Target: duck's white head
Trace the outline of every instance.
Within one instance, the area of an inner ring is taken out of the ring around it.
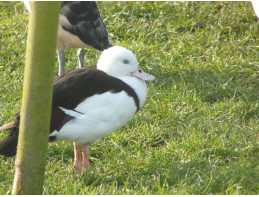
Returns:
[[[139,68],[139,64],[137,60],[135,55],[129,50],[119,46],[113,46],[103,51],[98,61],[97,67],[98,69],[103,71],[110,75],[115,77],[128,76],[134,76],[147,81],[157,79],[152,75],[148,74],[144,72]]]

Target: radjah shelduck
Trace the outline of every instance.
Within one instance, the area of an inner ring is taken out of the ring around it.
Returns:
[[[147,89],[145,81],[155,80],[154,76],[146,73],[141,70],[135,55],[131,51],[119,46],[114,46],[104,51],[101,55],[96,68],[90,68],[86,67],[76,69],[58,77],[54,81],[53,99],[50,128],[49,141],[67,140],[74,142],[75,166],[79,171],[84,172],[89,166],[89,144],[90,144],[108,135],[125,125],[129,120],[133,118],[136,113],[144,103],[147,95]],[[0,142],[0,155],[8,157],[15,156],[16,152],[18,138],[20,114],[15,115],[15,121],[2,126],[0,130],[11,130],[8,136]]]
[[[112,46],[109,40],[109,36],[99,12],[96,2],[92,1],[61,1],[61,7],[59,17],[58,31],[57,40],[57,48],[59,67],[59,75],[64,74],[65,72],[65,55],[64,50],[75,48],[79,48],[77,55],[78,55],[79,67],[82,68],[84,64],[84,60],[85,52],[84,48],[93,48],[99,51],[102,51]],[[24,3],[29,12],[31,11],[29,1],[24,1]]]

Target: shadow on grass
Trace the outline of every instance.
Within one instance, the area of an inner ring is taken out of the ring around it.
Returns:
[[[215,151],[203,151],[198,157],[188,161],[181,161],[181,156],[177,155],[170,161],[164,161],[165,163],[159,159],[155,158],[147,162],[145,166],[116,166],[113,171],[107,172],[101,172],[96,165],[94,169],[83,174],[75,175],[82,181],[86,191],[87,191],[87,187],[97,188],[102,187],[110,188],[115,194],[162,194],[160,193],[167,194],[256,194],[257,190],[255,182],[256,182],[256,176],[254,172],[255,164],[249,163],[245,163],[240,166],[236,166],[235,161],[242,156],[240,153],[230,150],[218,149]]]
[[[224,72],[214,71],[209,69],[205,69],[197,71],[190,69],[184,69],[180,71],[163,71],[163,79],[164,83],[168,85],[169,89],[172,82],[170,78],[174,79],[173,84],[174,82],[177,86],[184,87],[184,89],[194,90],[203,102],[213,103],[218,102],[229,100],[236,100],[243,99],[250,102],[254,102],[258,100],[259,91],[258,88],[259,84],[256,72],[248,71],[247,72],[231,71],[229,70]],[[157,82],[158,85],[161,82]]]
[[[180,96],[183,100],[183,101],[195,106],[197,105],[194,97],[204,103],[211,105],[215,104],[220,105],[222,104],[226,106],[229,105],[229,109],[231,108],[231,104],[236,107],[230,110],[235,110],[235,113],[240,113],[240,119],[247,121],[251,119],[256,119],[259,113],[259,109],[256,104],[258,102],[259,88],[258,74],[250,69],[246,68],[241,69],[244,71],[239,71],[235,68],[223,71],[214,71],[210,69],[206,68],[198,71],[191,69],[186,68],[179,71],[175,71],[161,70],[163,77],[159,79],[155,82],[159,87],[166,88],[169,95],[172,94],[171,96],[175,99]]]

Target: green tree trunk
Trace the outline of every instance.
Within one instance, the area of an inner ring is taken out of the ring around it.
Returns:
[[[57,31],[59,10],[60,10],[60,2],[53,2],[48,1],[44,2],[30,2],[31,10],[29,18],[29,25],[27,42],[25,68],[23,92],[21,115],[20,127],[18,145],[18,149],[15,164],[16,168],[12,194],[21,194],[25,195],[32,194],[42,194],[45,170],[50,119],[53,86],[55,54],[56,46]]]

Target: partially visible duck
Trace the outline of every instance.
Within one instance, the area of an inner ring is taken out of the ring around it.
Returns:
[[[109,40],[109,36],[99,12],[96,2],[92,1],[62,1],[61,6],[59,17],[58,31],[57,42],[57,48],[59,67],[59,75],[64,74],[65,72],[65,55],[64,50],[75,48],[79,48],[77,55],[78,55],[79,67],[83,67],[84,63],[84,58],[85,52],[84,48],[94,48],[97,50],[102,51],[112,46]],[[30,13],[31,10],[29,1],[24,1],[25,6]]]
[[[104,51],[99,60],[96,68],[79,68],[69,72],[56,78],[54,82],[53,99],[50,129],[49,141],[67,140],[74,142],[75,162],[75,167],[82,172],[89,167],[89,144],[90,144],[110,134],[123,126],[131,119],[144,103],[147,95],[147,87],[144,81],[155,80],[155,77],[144,72],[140,68],[137,60],[134,54],[130,51],[122,47],[114,46]],[[16,149],[18,137],[20,115],[16,114],[14,123],[8,124],[0,129],[12,129],[9,135],[0,142],[0,155],[9,156],[14,156],[16,153]],[[80,151],[82,145],[82,158]]]

